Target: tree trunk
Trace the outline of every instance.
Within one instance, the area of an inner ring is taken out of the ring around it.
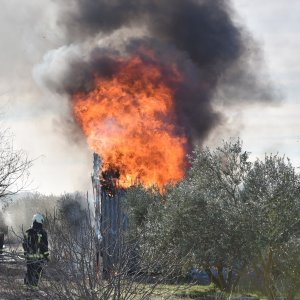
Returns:
[[[286,298],[288,300],[294,300],[295,298],[296,292],[294,291],[289,291]]]
[[[209,278],[212,283],[215,284],[217,288],[221,290],[222,287],[220,286],[219,281],[213,274],[208,266],[205,270],[208,275]]]
[[[231,292],[232,284],[232,274],[229,274],[228,278],[226,281],[223,274],[223,270],[224,268],[222,264],[218,264],[217,267],[217,276],[214,276],[209,267],[206,267],[205,271],[206,271],[211,282],[215,284],[218,289],[224,292]]]
[[[218,264],[217,267],[218,272],[218,276],[217,277],[221,287],[222,287],[221,289],[222,291],[226,291],[227,293],[228,289],[223,273],[223,266],[222,264]]]
[[[272,278],[273,260],[273,252],[271,247],[269,250],[267,261],[265,264],[263,262],[263,272],[265,289],[268,299],[273,300],[277,299],[276,298],[276,294],[272,283]]]
[[[238,271],[237,277],[233,280],[232,281],[231,288],[231,292],[234,292],[236,290],[237,286],[239,283],[241,277],[244,272],[245,266],[245,264],[239,272]]]

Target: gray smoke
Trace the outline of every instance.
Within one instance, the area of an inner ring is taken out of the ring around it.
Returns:
[[[221,113],[215,111],[213,103],[218,97],[228,106],[262,101],[269,102],[276,98],[266,77],[261,79],[254,42],[250,35],[239,25],[234,21],[236,17],[229,0],[89,0],[71,0],[66,3],[60,3],[62,8],[60,25],[65,29],[70,43],[77,44],[84,44],[94,40],[106,39],[107,43],[95,43],[95,47],[85,48],[84,55],[69,57],[69,63],[61,80],[57,81],[50,77],[43,78],[49,86],[59,92],[71,94],[78,90],[87,91],[93,87],[93,74],[99,74],[103,76],[112,76],[118,69],[116,57],[137,53],[141,47],[150,48],[160,59],[160,68],[174,63],[183,75],[184,80],[176,89],[176,110],[179,130],[185,132],[191,144],[199,140],[203,142],[212,129],[221,123],[225,119]],[[126,35],[122,37],[115,33],[123,30],[143,32],[134,36]],[[158,64],[147,57],[140,54],[145,63]]]
[[[7,228],[6,222],[5,221],[4,216],[1,210],[0,211],[0,233],[2,232],[6,232]]]
[[[88,215],[88,210],[86,198],[83,194],[76,192],[77,193],[70,194],[66,194],[62,195],[58,201],[58,211],[60,215],[60,216],[69,226],[75,230],[77,230],[83,223],[86,219]]]

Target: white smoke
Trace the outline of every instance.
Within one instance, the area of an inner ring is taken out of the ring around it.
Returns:
[[[61,193],[65,191],[85,190],[89,183],[89,176],[91,165],[91,154],[84,140],[76,139],[80,142],[72,143],[62,128],[62,118],[67,124],[71,118],[67,97],[48,91],[43,84],[47,73],[51,70],[51,79],[60,80],[59,74],[68,53],[76,53],[76,46],[66,46],[67,36],[59,25],[58,15],[59,5],[53,1],[47,1],[33,0],[29,1],[15,0],[2,2],[0,13],[0,34],[1,42],[0,61],[1,65],[0,72],[1,79],[0,86],[0,104],[1,128],[9,128],[13,132],[14,148],[25,150],[32,159],[36,159],[31,170],[32,183],[29,189],[47,193]]]
[[[64,81],[65,74],[67,74],[72,63],[78,61],[82,56],[82,51],[79,45],[72,45],[68,46],[62,46],[57,49],[49,50],[44,56],[42,62],[37,65],[33,67],[33,77],[36,82],[42,89],[47,90],[52,86],[58,87],[58,89],[62,90],[65,88],[61,85]]]

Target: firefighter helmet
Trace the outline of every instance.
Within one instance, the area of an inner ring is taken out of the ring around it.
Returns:
[[[33,224],[35,222],[42,224],[43,224],[44,220],[44,216],[42,214],[38,213],[34,215],[32,220]]]

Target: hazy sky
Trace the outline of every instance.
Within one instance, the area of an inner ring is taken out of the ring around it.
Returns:
[[[68,114],[68,105],[63,97],[41,88],[34,74],[37,65],[41,63],[46,52],[64,45],[64,33],[56,23],[57,7],[54,2],[43,0],[4,0],[1,5],[0,18],[0,36],[1,40],[0,63],[0,115],[2,127],[9,127],[14,138],[14,147],[24,149],[29,156],[36,159],[31,172],[32,178],[31,188],[44,193],[60,193],[65,191],[84,190],[89,185],[92,163],[91,152],[85,143],[77,143],[61,129],[61,119]],[[236,22],[244,24],[257,42],[264,58],[264,67],[275,87],[282,95],[282,103],[267,106],[257,105],[232,111],[227,115],[229,124],[239,124],[236,130],[218,136],[216,131],[207,143],[209,144],[235,134],[240,136],[244,142],[245,149],[251,152],[253,158],[260,157],[269,152],[285,154],[290,158],[295,166],[300,167],[300,54],[300,0],[233,0],[238,16]]]
[[[300,167],[300,54],[300,21],[299,17],[300,13],[300,2],[296,0],[269,0],[265,1],[253,0],[249,1],[245,0],[234,0],[235,7],[243,21],[259,44],[263,52],[266,68],[276,88],[281,91],[283,99],[281,104],[277,106],[260,108],[256,107],[248,111],[243,111],[243,128],[240,134],[247,149],[252,152],[254,156],[263,156],[265,152],[270,153],[270,152],[284,154],[290,157],[295,166]]]

